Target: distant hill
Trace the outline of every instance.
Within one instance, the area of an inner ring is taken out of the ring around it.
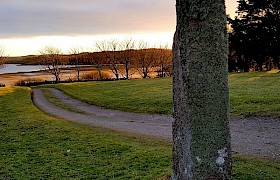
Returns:
[[[31,65],[40,64],[39,56],[35,55],[27,55],[29,56],[13,57],[8,57],[5,59],[5,63],[10,64],[20,64]]]
[[[136,51],[137,52],[141,51],[142,54],[147,54],[152,53],[156,54],[157,58],[161,58],[159,54],[163,53],[167,53],[171,55],[171,50],[169,49],[164,49],[150,48],[148,49],[136,50],[116,51],[112,51],[92,52],[84,52],[80,53],[77,55],[68,55],[62,54],[61,57],[64,58],[66,64],[72,64],[76,62],[77,58],[79,58],[79,63],[88,65],[89,64],[96,63],[95,60],[99,60],[101,64],[108,64],[108,54],[113,54],[114,58],[116,58],[115,60],[122,62],[126,55],[122,54],[126,52],[131,53],[134,59],[137,55]],[[9,57],[5,59],[5,63],[8,64],[14,64],[33,65],[37,65],[42,64],[42,59],[40,59],[41,55],[27,55],[29,56],[13,57]]]

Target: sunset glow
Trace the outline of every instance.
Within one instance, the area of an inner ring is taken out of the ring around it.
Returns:
[[[8,55],[11,56],[32,55],[31,54],[35,55],[39,53],[38,51],[47,45],[50,45],[61,48],[62,52],[67,54],[71,48],[79,48],[85,51],[90,52],[95,51],[95,43],[99,41],[115,39],[121,41],[130,38],[137,42],[144,41],[148,42],[149,47],[157,47],[167,44],[171,47],[172,46],[173,32],[161,32],[163,33],[141,34],[117,35],[113,34],[109,35],[91,36],[90,35],[80,36],[47,36],[27,38],[9,39],[1,39],[0,44],[4,44],[6,50]]]
[[[95,51],[94,46],[97,41],[108,39],[114,39],[121,40],[131,38],[137,41],[143,40],[148,42],[150,47],[157,46],[168,43],[171,48],[176,22],[175,1],[165,0],[160,1],[156,0],[152,0],[144,3],[139,0],[129,1],[131,0],[105,1],[75,0],[70,3],[66,0],[62,0],[58,3],[53,0],[48,1],[48,3],[34,0],[24,0],[20,3],[15,0],[2,0],[0,7],[0,22],[3,29],[0,33],[0,45],[5,47],[6,54],[10,56],[17,56],[35,54],[43,47],[47,45],[55,46],[61,49],[64,53],[68,53],[70,48],[81,48],[85,51]],[[233,17],[236,10],[237,2],[230,0],[226,0],[227,13]]]

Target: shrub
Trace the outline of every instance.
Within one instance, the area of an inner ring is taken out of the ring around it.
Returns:
[[[15,85],[16,86],[34,86],[43,84],[44,82],[42,79],[38,78],[25,78],[27,79],[22,79],[16,82]]]

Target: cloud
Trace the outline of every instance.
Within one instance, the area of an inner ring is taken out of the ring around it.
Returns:
[[[12,38],[42,36],[67,36],[90,35],[113,34],[126,34],[151,32],[158,32],[175,31],[175,1],[165,0],[151,0],[147,1],[139,0],[49,0],[45,1],[41,0],[1,0],[0,9],[0,38]]]

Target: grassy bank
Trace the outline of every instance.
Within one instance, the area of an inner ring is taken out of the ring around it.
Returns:
[[[110,82],[94,82],[82,83],[64,84],[56,85],[55,87],[62,90],[68,94],[76,98],[89,103],[103,107],[113,109],[117,109],[126,111],[155,113],[172,114],[172,82],[171,78],[166,78],[164,79],[154,79],[134,80]],[[233,73],[229,75],[230,97],[230,112],[232,116],[280,116],[280,82],[280,73],[255,72],[257,73]]]
[[[84,126],[50,117],[37,109],[32,103],[30,99],[30,89],[26,88],[0,88],[0,120],[1,124],[0,129],[0,179],[108,179],[153,179],[171,174],[171,144],[168,142],[150,138],[125,133],[121,133],[106,129]],[[234,179],[277,179],[280,175],[280,165],[276,163],[263,160],[235,157],[233,165],[234,167]]]
[[[118,109],[128,111],[138,112],[161,113],[171,113],[172,86],[171,79],[170,78],[166,79],[152,79],[121,81],[95,82],[76,83],[55,85],[54,87],[62,90],[68,94],[74,97],[83,101],[103,107],[114,109]]]

